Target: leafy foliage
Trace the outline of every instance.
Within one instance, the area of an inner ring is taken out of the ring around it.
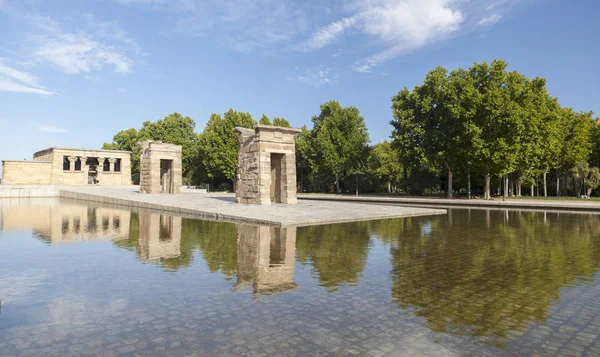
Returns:
[[[237,166],[238,144],[238,134],[232,130],[236,127],[252,128],[256,123],[249,113],[239,112],[231,109],[222,116],[218,114],[212,114],[204,130],[199,137],[199,164],[202,170],[201,174],[210,181],[215,182],[215,180],[233,180]]]
[[[367,162],[369,149],[369,135],[364,120],[357,108],[353,107],[343,107],[336,101],[329,101],[321,106],[321,111],[319,115],[312,118],[313,128],[309,131],[305,126],[297,141],[297,148],[300,158],[300,165],[305,165],[303,169],[309,171],[309,175],[313,180],[319,177],[329,181],[333,179],[336,185],[336,191],[340,192],[340,180],[347,175],[363,172]]]

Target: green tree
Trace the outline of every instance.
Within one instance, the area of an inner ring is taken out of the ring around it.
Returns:
[[[276,126],[282,127],[291,128],[291,124],[285,118],[275,117],[273,120],[273,125]]]
[[[260,119],[259,124],[264,125],[272,125],[272,124],[269,118],[264,114],[263,114]]]
[[[561,129],[564,133],[562,149],[560,153],[560,157],[559,166],[562,172],[569,172],[579,163],[587,162],[591,153],[592,146],[591,135],[594,123],[591,119],[591,113],[582,112],[578,113],[569,108],[563,108],[561,115]],[[579,196],[581,192],[581,185],[576,190],[576,195]]]
[[[385,185],[387,192],[392,193],[392,184],[396,185],[400,180],[403,169],[400,160],[400,156],[397,150],[393,149],[390,143],[387,140],[374,146],[370,152],[369,165],[370,171]]]
[[[151,140],[155,140],[182,146],[182,173],[185,182],[190,183],[194,175],[196,156],[197,158],[197,145],[198,139],[197,135],[194,131],[195,127],[195,122],[189,116],[183,116],[176,112],[168,115],[164,118],[155,122],[145,121],[138,133],[138,141]]]
[[[131,151],[131,167],[132,179],[136,185],[139,183],[140,164],[140,152],[141,148],[138,144],[139,138],[139,133],[134,127],[126,130],[121,131],[114,135],[112,143],[103,143],[102,149],[107,150],[118,150]]]
[[[238,140],[238,135],[232,130],[236,127],[252,128],[256,123],[249,113],[239,112],[231,109],[222,116],[218,114],[212,114],[206,125],[205,129],[199,137],[198,154],[198,162],[201,167],[202,172],[202,176],[210,180],[214,183],[221,180],[230,180],[233,182],[237,166],[238,152],[239,145]]]
[[[593,167],[589,170],[586,182],[586,186],[587,192],[586,194],[588,198],[590,198],[592,191],[600,187],[600,169],[596,167]]]
[[[316,171],[322,170],[335,178],[336,192],[340,192],[340,181],[344,176],[356,173],[365,165],[368,155],[369,136],[364,120],[357,108],[353,107],[343,107],[336,101],[329,101],[321,106],[321,113],[317,116],[313,116],[312,121],[314,125],[308,136],[302,136],[303,140],[307,140],[306,149],[310,151],[303,154],[310,158],[311,168]]]
[[[590,165],[596,167],[600,167],[600,116],[594,120],[594,124],[591,132],[591,136],[592,150],[590,157]]]

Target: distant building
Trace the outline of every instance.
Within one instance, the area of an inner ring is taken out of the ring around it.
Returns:
[[[6,160],[2,161],[2,184],[29,185],[84,185],[88,184],[111,185],[132,185],[130,156],[131,152],[127,151],[107,150],[74,149],[66,148],[49,148],[33,154],[33,161],[20,161]]]

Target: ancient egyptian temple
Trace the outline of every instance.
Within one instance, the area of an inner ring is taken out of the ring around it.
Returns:
[[[131,185],[131,167],[129,151],[58,148],[53,147],[34,153],[32,161],[20,161],[6,160],[2,161],[2,184],[27,185],[85,185],[89,184],[110,185]]]

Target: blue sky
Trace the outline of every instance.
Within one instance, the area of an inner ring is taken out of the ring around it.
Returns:
[[[295,127],[310,123],[310,117],[319,113],[319,105],[332,99],[357,107],[365,117],[373,143],[381,141],[390,136],[391,97],[405,86],[411,88],[421,82],[428,71],[439,65],[449,68],[467,67],[476,62],[503,58],[514,69],[526,75],[547,77],[549,90],[563,105],[600,114],[600,44],[597,20],[600,4],[597,0],[353,0],[307,1],[273,0],[0,0],[0,159],[31,159],[33,152],[52,146],[98,148],[120,130],[140,126],[144,120],[157,120],[174,111],[193,117],[200,132],[212,112],[222,113],[230,108],[251,113],[258,120],[261,114],[286,117]]]

